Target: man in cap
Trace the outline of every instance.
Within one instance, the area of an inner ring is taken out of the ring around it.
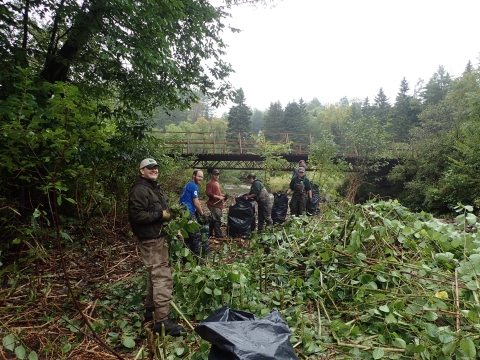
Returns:
[[[192,175],[192,180],[187,183],[183,189],[179,202],[181,206],[182,204],[189,212],[192,220],[199,222],[198,220],[204,220],[204,213],[199,200],[199,192],[198,185],[203,181],[204,175],[201,170],[195,169]],[[189,233],[188,238],[185,239],[186,244],[192,252],[198,256],[202,253],[207,255],[210,251],[208,239],[204,240],[202,239],[202,235],[200,229],[192,233]]]
[[[154,159],[146,158],[140,164],[139,175],[130,189],[128,205],[128,215],[132,231],[137,238],[141,258],[147,270],[147,278],[145,310],[145,321],[154,321],[154,333],[160,333],[163,325],[165,329],[165,333],[174,336],[178,336],[184,331],[183,327],[169,319],[170,311],[170,302],[172,298],[173,283],[171,271],[168,262],[169,255],[165,240],[164,224],[170,220],[172,216],[169,207],[168,198],[161,186],[156,180],[158,176],[158,164]]]
[[[290,203],[290,212],[291,216],[299,216],[305,213],[307,201],[312,198],[312,189],[311,184],[309,180],[305,175],[305,167],[299,167],[297,176],[292,179],[286,193],[288,195],[293,191],[292,199]]]
[[[222,193],[219,182],[219,178],[220,174],[219,170],[214,169],[211,174],[211,178],[206,186],[206,193],[209,199],[207,202],[207,206],[211,213],[213,229],[213,233],[215,237],[219,238],[223,238],[224,236],[221,229],[221,223],[223,210],[224,200],[226,200],[226,196]]]
[[[294,169],[292,176],[292,179],[296,177],[297,177],[298,173],[298,169],[301,167],[306,168],[306,164],[305,160],[300,160],[298,163],[298,167]]]

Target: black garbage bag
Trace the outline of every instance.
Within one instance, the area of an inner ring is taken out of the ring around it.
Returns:
[[[288,197],[286,193],[273,193],[274,199],[274,203],[273,203],[271,216],[274,224],[281,224],[285,222],[288,209]]]
[[[319,207],[320,201],[320,193],[318,185],[314,184],[312,184],[312,198],[307,200],[306,209],[307,214],[312,215],[320,215],[320,211]]]
[[[251,206],[253,209],[253,220],[251,224],[251,230],[252,232],[255,231],[256,227],[255,214],[256,214],[255,207],[255,200],[252,198],[245,199],[245,196],[249,195],[246,193],[242,195],[236,198],[235,197],[235,201],[245,205],[246,206]]]
[[[229,236],[235,237],[238,236],[249,236],[251,232],[255,230],[255,205],[253,199],[246,199],[242,196],[235,198],[236,202],[232,205],[229,208],[227,224],[227,229]]]
[[[262,319],[258,319],[252,314],[237,310],[229,309],[226,305],[214,312],[194,329],[202,338],[212,344],[208,360],[299,360],[290,341],[291,333],[286,323],[282,318],[278,311],[274,309],[271,313]]]

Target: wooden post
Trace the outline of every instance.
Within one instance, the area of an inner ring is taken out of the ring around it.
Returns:
[[[244,153],[243,152],[242,147],[241,136],[239,132],[238,134],[239,144],[240,150],[240,154]]]
[[[216,141],[215,136],[216,138],[216,134],[214,131],[213,136],[213,154],[217,153],[216,152]]]

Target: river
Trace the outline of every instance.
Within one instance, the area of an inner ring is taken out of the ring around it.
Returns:
[[[222,188],[224,193],[226,193],[230,196],[238,196],[249,192],[250,190],[250,184],[238,184],[234,185],[230,184],[225,184],[227,185],[221,185]]]

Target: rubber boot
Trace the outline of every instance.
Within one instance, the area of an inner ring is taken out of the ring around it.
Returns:
[[[161,322],[156,322],[154,326],[153,332],[156,333],[161,334],[162,330],[162,325],[164,326],[165,330],[165,335],[178,336],[180,336],[185,330],[183,327],[173,321],[173,320],[168,319]]]
[[[214,224],[214,231],[215,237],[219,238],[223,238],[226,236],[222,233],[221,226],[221,222],[219,221],[215,221]]]
[[[145,309],[144,318],[144,322],[142,323],[146,324],[145,323],[153,321],[153,314],[155,309],[153,308],[147,308]]]

